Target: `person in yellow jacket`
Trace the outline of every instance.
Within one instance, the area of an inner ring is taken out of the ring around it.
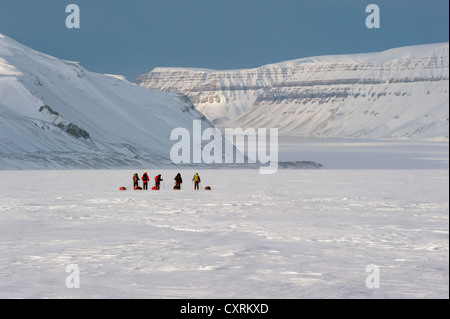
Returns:
[[[139,180],[140,180],[137,173],[136,172],[133,176],[133,187],[135,191],[139,186]]]
[[[197,172],[192,179],[194,183],[194,188],[195,190],[199,190],[199,185],[201,182],[200,176],[198,174]]]

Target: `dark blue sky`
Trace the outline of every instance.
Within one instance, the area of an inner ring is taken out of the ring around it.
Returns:
[[[90,71],[125,75],[130,81],[134,81],[137,76],[159,66],[199,67],[219,69],[251,68],[271,63],[311,56],[379,51],[401,46],[449,41],[449,0],[202,0],[0,0],[0,32],[32,48],[63,59],[79,61]],[[81,29],[67,29],[65,23],[67,15],[64,8],[71,3],[77,4],[81,11]],[[372,2],[380,7],[381,29],[368,29],[365,24],[366,16],[365,7]]]

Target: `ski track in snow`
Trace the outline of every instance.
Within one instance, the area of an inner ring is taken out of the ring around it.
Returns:
[[[129,187],[133,171],[0,171],[0,298],[448,298],[449,262],[449,224],[448,171],[434,170],[314,170],[285,170],[269,176],[259,175],[257,170],[200,170],[203,186],[212,185],[212,191],[195,191],[191,189],[192,171],[181,171],[185,187],[180,191],[170,190],[176,171],[161,171],[165,180],[161,191],[119,191],[120,186]],[[66,267],[76,263],[80,269],[80,289],[69,289],[65,287]],[[380,289],[368,289],[365,284],[368,274],[365,270],[370,263],[380,266]]]

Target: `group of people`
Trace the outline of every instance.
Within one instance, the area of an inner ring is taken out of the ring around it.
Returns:
[[[140,190],[138,189],[148,190],[148,184],[150,180],[150,178],[146,172],[145,172],[141,178],[141,180],[136,172],[133,176],[133,186],[134,190]],[[160,189],[160,185],[163,180],[161,176],[161,174],[160,174],[154,177],[155,184],[154,188],[158,190]],[[143,185],[142,189],[139,185],[139,181],[142,180],[143,184]]]
[[[139,176],[136,172],[133,176],[133,186],[134,190],[148,190],[148,184],[150,180],[150,179],[149,175],[145,172],[140,179]],[[174,177],[175,184],[173,188],[173,189],[177,190],[181,190],[181,185],[183,182],[180,172]],[[163,180],[161,176],[161,174],[160,174],[154,177],[154,179],[155,185],[151,188],[154,190],[158,190],[160,189],[160,185]],[[192,179],[194,186],[194,190],[199,190],[199,185],[201,182],[200,176],[197,172]],[[142,189],[139,185],[139,181],[142,180],[143,185]]]

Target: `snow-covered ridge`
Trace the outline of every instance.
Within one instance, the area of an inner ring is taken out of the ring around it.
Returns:
[[[121,78],[89,72],[78,63],[55,58],[26,47],[3,35],[0,38],[0,169],[19,168],[109,168],[163,166],[170,164],[170,150],[173,144],[170,140],[170,133],[174,128],[181,127],[192,130],[192,121],[203,117],[184,96],[174,93],[167,93],[139,87]],[[207,121],[202,122],[207,128],[212,125]]]
[[[138,78],[137,85],[186,94],[194,104],[210,121],[227,126],[258,127],[265,126],[278,127],[281,134],[312,136],[411,138],[448,138],[448,92],[449,70],[449,43],[439,43],[391,49],[383,52],[306,58],[267,65],[256,69],[220,71],[173,68],[158,68]]]
[[[122,75],[108,74],[104,74],[104,75],[112,77],[120,80],[127,81],[126,77]]]

